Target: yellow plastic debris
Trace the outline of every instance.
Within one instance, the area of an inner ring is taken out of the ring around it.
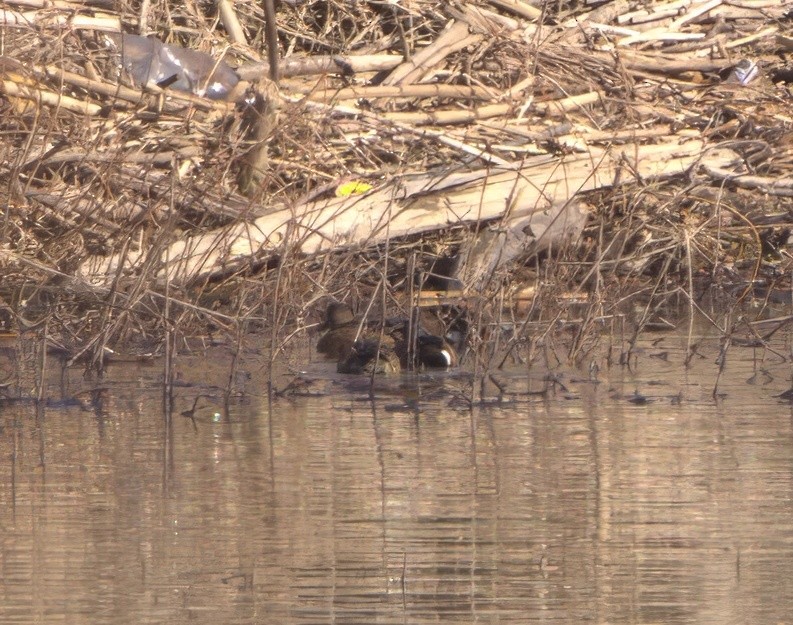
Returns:
[[[341,184],[337,187],[334,194],[338,197],[347,197],[353,195],[360,195],[369,191],[373,188],[371,184],[360,181],[352,181]]]

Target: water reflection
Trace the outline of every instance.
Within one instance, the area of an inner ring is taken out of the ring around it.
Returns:
[[[210,385],[183,387],[179,409],[189,409],[198,393],[209,396],[196,405],[195,422],[182,416],[164,419],[157,367],[116,370],[103,385],[101,402],[4,403],[1,408],[0,560],[0,620],[4,623],[62,622],[389,623],[459,622],[786,623],[793,612],[793,431],[790,406],[772,397],[787,388],[787,371],[779,364],[759,386],[745,383],[757,372],[749,349],[721,375],[718,400],[710,398],[718,373],[712,358],[700,359],[686,372],[680,351],[653,359],[666,348],[647,344],[638,369],[601,371],[599,384],[565,371],[547,395],[516,394],[514,403],[462,409],[465,378],[434,376],[417,386],[404,377],[389,383],[369,402],[363,389],[330,375],[329,395],[282,397],[271,403],[251,392],[226,413]],[[500,382],[514,389],[527,388],[525,372],[512,372]],[[70,371],[70,393],[93,384]]]

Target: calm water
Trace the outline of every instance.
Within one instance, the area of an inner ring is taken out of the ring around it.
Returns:
[[[644,346],[634,369],[602,369],[596,385],[574,371],[556,371],[559,382],[545,396],[524,391],[542,389],[542,372],[502,374],[500,383],[515,393],[511,401],[468,409],[463,402],[470,382],[459,374],[393,378],[381,383],[372,402],[362,381],[332,375],[333,365],[313,365],[320,396],[277,397],[270,405],[260,392],[262,367],[248,366],[247,394],[224,410],[212,381],[223,384],[227,362],[216,356],[182,360],[176,413],[170,421],[163,416],[160,366],[114,366],[104,381],[85,380],[78,370],[52,376],[47,404],[0,402],[0,621],[4,623],[551,623],[793,623],[793,421],[791,405],[772,396],[790,388],[790,371],[780,355],[733,347],[715,399],[711,396],[717,373],[714,346],[685,371],[680,343],[670,340]],[[194,421],[180,415],[201,394]],[[12,359],[2,360],[4,379]]]

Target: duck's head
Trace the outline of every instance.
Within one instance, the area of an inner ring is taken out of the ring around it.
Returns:
[[[345,326],[353,323],[355,319],[353,312],[349,305],[339,302],[331,302],[328,307],[325,313],[325,318],[323,323],[319,329],[330,330]]]

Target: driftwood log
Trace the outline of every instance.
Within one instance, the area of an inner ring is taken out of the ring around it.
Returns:
[[[675,136],[655,145],[628,144],[560,158],[548,156],[529,158],[519,166],[400,176],[370,192],[355,196],[328,199],[281,209],[257,219],[175,242],[153,258],[146,250],[103,258],[94,257],[82,265],[82,276],[95,283],[110,283],[122,272],[133,274],[145,267],[159,266],[158,278],[180,284],[227,273],[250,263],[268,259],[286,249],[306,255],[382,244],[389,239],[460,226],[498,222],[499,229],[511,234],[493,250],[469,254],[469,263],[460,273],[468,287],[477,284],[498,266],[497,257],[506,260],[534,246],[557,242],[581,231],[586,216],[575,199],[582,192],[638,180],[650,180],[685,174],[700,164],[721,170],[736,165],[737,154],[725,149],[707,149],[701,140]]]

